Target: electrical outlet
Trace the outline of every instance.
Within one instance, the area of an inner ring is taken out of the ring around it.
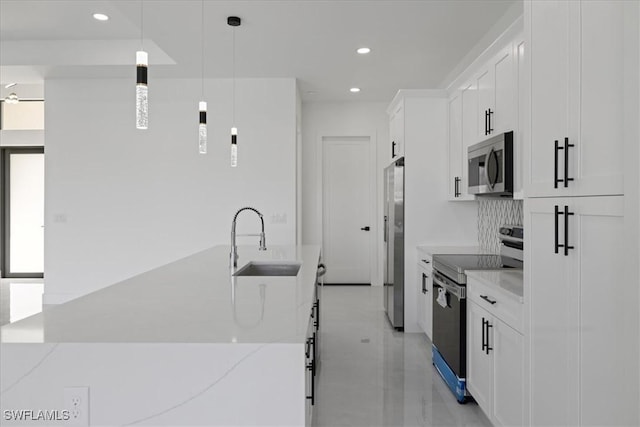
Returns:
[[[89,425],[89,387],[64,387],[64,406],[67,411],[69,411],[69,421],[64,425],[88,427]]]

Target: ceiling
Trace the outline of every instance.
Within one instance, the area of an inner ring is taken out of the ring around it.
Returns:
[[[343,100],[389,101],[399,89],[425,89],[442,88],[452,71],[463,66],[465,56],[481,42],[523,2],[516,0],[394,0],[262,0],[232,1],[204,0],[204,74],[210,78],[230,78],[232,74],[232,28],[226,25],[227,16],[236,15],[242,18],[242,26],[236,28],[236,77],[294,77],[299,79],[304,102]],[[134,52],[141,47],[141,1],[63,0],[0,0],[0,82],[36,83],[48,78],[134,78]],[[202,71],[202,0],[143,0],[143,46],[149,53],[149,79],[166,78],[200,78]],[[104,23],[91,18],[94,12],[106,13],[111,18]],[[370,47],[373,51],[367,55],[357,55],[355,49],[362,46]],[[359,94],[350,93],[349,88],[355,86],[362,88]]]

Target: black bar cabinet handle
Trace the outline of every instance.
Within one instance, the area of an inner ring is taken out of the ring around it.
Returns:
[[[559,144],[558,140],[555,140],[554,157],[554,188],[558,188],[558,183],[563,182],[564,180],[560,178],[558,178],[559,174],[559,164],[558,155],[559,155],[558,151],[560,150],[564,150],[564,147],[560,147]],[[566,156],[565,159],[566,161]]]
[[[573,144],[569,144],[569,138],[565,136],[564,143],[564,187],[567,188],[568,186],[569,181],[574,181],[574,179],[573,178],[569,178],[568,173],[569,175],[568,169],[569,171],[569,148],[576,146]]]
[[[311,378],[311,394],[310,396],[306,396],[306,398],[311,400],[311,404],[314,405],[315,403],[315,382],[314,373],[315,369],[314,364],[315,366],[315,362],[313,359],[310,364],[307,365],[307,369],[312,373]]]
[[[430,261],[425,259],[422,259],[423,262],[427,264],[430,264]]]
[[[494,130],[491,125],[491,116],[492,116],[494,112],[490,109],[488,109],[488,114],[487,118],[488,124],[487,134],[492,134],[490,133]]]
[[[485,135],[489,134],[488,133],[488,110],[485,110]]]
[[[564,213],[559,212],[559,206],[555,204],[554,210],[555,236],[555,253],[558,254],[559,252],[559,248],[565,245],[559,244],[559,215],[561,215]]]
[[[392,157],[393,159],[396,155],[395,151],[396,143],[395,141],[392,141]]]
[[[425,294],[427,293],[426,286],[426,281],[427,277],[425,273],[422,273],[422,293]]]
[[[571,249],[575,249],[574,246],[570,246],[569,243],[569,216],[571,216],[575,214],[573,212],[569,212],[568,207],[566,204],[564,207],[564,228],[565,226],[564,233],[564,255],[567,256],[569,255],[569,250]]]
[[[480,295],[481,298],[493,305],[496,304],[497,301],[496,300],[492,300],[486,295]]]
[[[491,328],[493,327],[489,322],[487,319],[486,326],[487,329],[486,334],[487,342],[486,349],[486,353],[488,356],[489,352],[490,351],[494,349],[489,345],[489,328]]]
[[[482,351],[485,351],[486,345],[487,347],[486,341],[485,320],[483,316],[482,321]]]

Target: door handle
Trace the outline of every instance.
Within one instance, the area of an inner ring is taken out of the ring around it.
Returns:
[[[422,273],[422,293],[425,294],[427,293],[426,285],[426,281],[427,277],[425,273]]]
[[[497,301],[495,300],[491,300],[488,296],[484,295],[480,295],[481,298],[493,305],[497,303]]]
[[[370,231],[370,227],[368,226],[364,226],[366,227],[362,227],[361,230],[364,231]]]
[[[486,321],[484,317],[482,319],[482,351],[486,351],[485,350],[487,346],[486,341],[486,332],[485,325]]]
[[[488,125],[487,134],[491,134],[493,131],[494,130],[491,125],[491,116],[492,116],[494,112],[490,109],[488,109],[488,113],[487,117]]]
[[[392,157],[393,159],[396,155],[395,151],[396,145],[397,143],[394,141],[392,141]]]

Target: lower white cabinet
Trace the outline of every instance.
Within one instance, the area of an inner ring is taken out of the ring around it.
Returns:
[[[637,260],[626,259],[624,243],[630,230],[624,216],[625,201],[623,196],[528,199],[525,203],[525,228],[529,237],[525,243],[525,288],[529,291],[530,321],[529,354],[531,425],[638,425],[638,396],[636,388],[626,385],[638,379],[638,282],[626,268],[637,269]]]
[[[469,298],[467,308],[467,389],[494,425],[505,426],[519,426],[524,424],[524,335],[509,325],[496,315],[509,311],[521,311],[509,314],[508,319],[517,319],[521,317],[522,304],[504,300],[485,291],[486,287],[470,279],[467,285]],[[500,310],[493,310],[494,306]]]
[[[433,285],[432,272],[431,255],[427,256],[421,256],[418,262],[418,282],[419,284],[417,302],[418,300],[418,321],[419,325],[430,340],[432,339],[433,321]]]

